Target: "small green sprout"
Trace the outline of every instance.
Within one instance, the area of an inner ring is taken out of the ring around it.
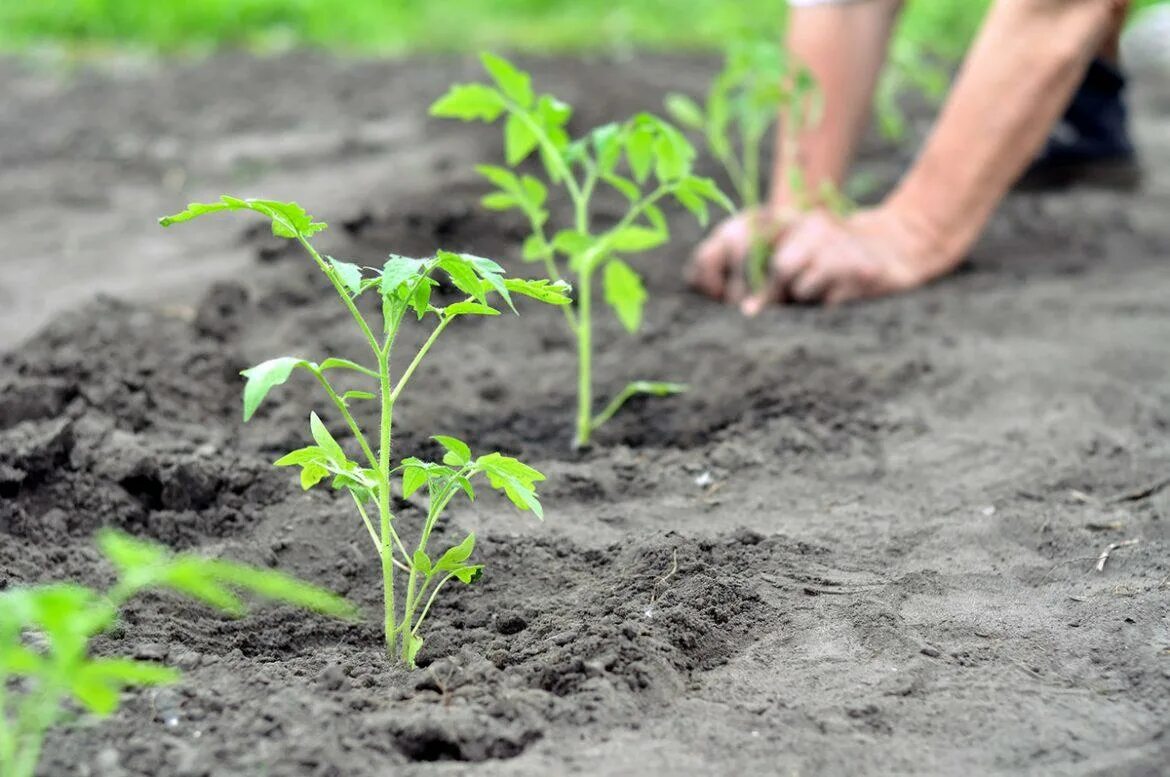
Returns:
[[[570,286],[562,281],[507,279],[498,263],[482,257],[441,251],[427,260],[391,254],[381,269],[365,268],[321,255],[307,239],[327,226],[314,220],[298,204],[223,196],[218,203],[189,205],[184,212],[160,220],[163,226],[226,210],[251,210],[270,218],[274,235],[298,241],[329,281],[359,328],[373,358],[372,368],[341,358],[327,358],[319,363],[291,356],[275,358],[244,371],[244,420],[249,421],[271,389],[286,382],[295,370],[304,370],[318,380],[361,452],[353,461],[320,417],[312,412],[308,421],[314,444],[292,451],[275,462],[275,466],[299,466],[301,487],[306,490],[331,477],[332,488],[348,491],[380,558],[383,576],[384,628],[387,655],[412,668],[423,641],[418,633],[440,589],[453,578],[468,584],[479,578],[482,566],[468,562],[476,541],[473,534],[435,558],[428,547],[432,531],[452,498],[460,492],[474,500],[473,478],[482,474],[493,489],[501,490],[516,507],[544,518],[535,487],[545,476],[518,460],[495,453],[474,456],[466,442],[440,435],[434,438],[446,451],[440,464],[408,457],[394,466],[391,445],[394,406],[432,346],[452,322],[464,316],[499,316],[495,296],[514,312],[513,296],[525,296],[548,304],[568,306]],[[409,552],[397,528],[391,500],[392,481],[401,476],[404,499],[426,486],[429,498],[427,515],[414,550]],[[410,314],[420,321],[431,315],[437,320],[433,330],[396,379],[391,375],[391,355],[400,329]],[[376,448],[351,413],[351,403],[374,400],[381,406]],[[432,304],[432,291],[439,283],[433,276],[441,271],[465,298],[441,308]],[[372,382],[371,389],[338,392],[330,377],[334,371],[348,372]],[[378,296],[383,321],[373,325],[356,306],[366,293]],[[407,575],[401,614],[396,609],[395,569]],[[367,507],[374,504],[376,524]]]
[[[781,222],[820,203],[839,213],[849,208],[847,201],[828,181],[823,184],[815,197],[811,196],[799,162],[798,135],[820,122],[821,99],[812,73],[806,68],[789,61],[781,47],[770,41],[742,40],[728,49],[723,69],[712,82],[703,108],[686,95],[669,94],[665,103],[668,112],[682,125],[702,134],[709,153],[718,161],[731,181],[741,210],[749,212],[758,210],[763,203],[761,172],[762,145],[767,135],[779,117],[786,133],[781,147],[788,189],[794,196],[794,211]],[[778,235],[767,233],[756,236],[746,266],[747,278],[752,289],[763,289],[768,272],[769,246]]]
[[[65,582],[17,588],[0,593],[0,777],[33,777],[47,731],[66,717],[65,707],[71,702],[97,716],[107,716],[118,709],[123,689],[176,683],[180,676],[177,670],[159,664],[118,657],[91,657],[91,641],[114,626],[120,608],[132,597],[146,590],[167,590],[188,596],[237,617],[246,611],[240,591],[345,619],[355,618],[354,608],[342,598],[282,573],[220,559],[208,559],[189,554],[174,554],[163,546],[106,529],[98,535],[99,546],[117,572],[117,583],[105,592]]]
[[[566,129],[573,109],[553,96],[534,92],[530,75],[500,57],[485,53],[480,59],[494,84],[475,83],[455,85],[430,107],[432,116],[492,123],[504,117],[504,149],[507,166],[514,169],[536,153],[542,163],[546,180],[499,166],[478,166],[477,171],[497,188],[481,201],[490,210],[519,209],[528,219],[532,232],[523,245],[523,259],[544,264],[549,281],[559,281],[567,267],[578,293],[576,310],[564,308],[565,318],[578,349],[578,400],[575,443],[578,448],[589,444],[592,433],[617,412],[624,403],[637,394],[669,395],[686,389],[675,383],[637,381],[630,384],[600,413],[594,414],[592,371],[592,305],[595,275],[601,274],[604,298],[630,333],[640,329],[647,293],[640,275],[622,258],[661,246],[670,239],[666,219],[658,203],[672,197],[705,225],[710,202],[730,210],[732,204],[710,179],[693,175],[694,149],[677,127],[645,112],[621,124],[605,124],[573,140]],[[611,227],[596,228],[591,203],[599,186],[610,187],[629,201],[628,209]],[[573,222],[552,231],[547,203],[550,184],[563,188],[572,204]]]

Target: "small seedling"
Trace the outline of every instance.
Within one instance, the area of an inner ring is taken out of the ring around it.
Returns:
[[[474,533],[436,557],[427,552],[432,531],[451,500],[461,491],[474,500],[473,478],[483,474],[492,488],[502,491],[518,508],[544,518],[535,488],[544,475],[515,459],[496,453],[474,456],[466,443],[447,435],[432,438],[446,451],[440,464],[411,457],[393,465],[391,444],[394,406],[428,352],[450,324],[463,316],[497,316],[501,311],[489,303],[495,294],[514,312],[512,295],[526,296],[548,304],[568,306],[570,288],[564,281],[505,279],[503,269],[491,259],[442,251],[427,260],[391,255],[381,269],[366,268],[320,255],[308,239],[327,227],[294,203],[223,196],[219,203],[189,205],[184,212],[160,220],[163,227],[219,211],[250,210],[270,218],[274,235],[299,242],[329,281],[358,327],[374,358],[373,368],[346,359],[328,358],[318,363],[291,356],[272,359],[244,371],[244,421],[250,419],[271,389],[286,382],[297,368],[308,372],[319,382],[360,449],[359,461],[352,460],[316,412],[309,415],[310,431],[315,444],[294,451],[275,461],[275,466],[300,466],[300,482],[305,491],[330,477],[333,488],[348,491],[376,549],[382,568],[386,653],[413,668],[422,640],[418,633],[440,590],[452,579],[471,584],[480,576],[483,567],[469,562],[475,543]],[[404,499],[426,486],[431,500],[415,550],[409,552],[396,527],[391,498],[392,480],[400,475]],[[433,315],[435,328],[396,379],[391,376],[391,355],[400,328],[411,314],[420,321]],[[381,408],[376,448],[351,413],[351,403],[376,400]],[[433,276],[441,271],[465,298],[441,308],[432,304],[432,290],[439,285]],[[377,391],[356,390],[339,393],[329,376],[339,369],[372,381]],[[367,292],[379,297],[382,324],[371,324],[356,305]],[[401,612],[396,611],[395,568],[408,575]],[[375,505],[377,524],[370,519],[370,504]]]
[[[592,433],[613,416],[631,397],[641,394],[664,396],[686,390],[675,382],[633,381],[599,412],[594,409],[592,367],[593,341],[592,299],[595,274],[601,273],[605,301],[612,307],[622,325],[631,333],[640,329],[647,293],[640,275],[622,258],[664,245],[670,236],[659,202],[672,197],[706,224],[709,202],[730,209],[730,202],[710,179],[693,175],[694,148],[672,124],[645,112],[623,123],[600,126],[574,141],[566,130],[573,109],[553,96],[534,92],[530,75],[500,57],[484,53],[480,59],[494,84],[475,83],[455,85],[431,107],[432,116],[492,123],[503,117],[506,165],[514,169],[536,153],[542,163],[546,180],[498,166],[479,166],[476,170],[498,189],[481,200],[490,210],[520,209],[532,228],[523,248],[524,260],[543,263],[550,281],[559,281],[568,271],[578,292],[576,310],[564,308],[566,321],[578,347],[578,398],[575,445],[588,446]],[[625,213],[606,229],[596,227],[593,199],[601,185],[614,189],[629,201]],[[562,187],[572,204],[573,220],[561,228],[550,227],[549,184]]]
[[[709,90],[704,108],[685,95],[671,93],[666,100],[666,109],[678,123],[702,134],[709,153],[719,162],[734,187],[741,211],[757,212],[763,204],[761,172],[762,147],[768,132],[779,118],[785,132],[782,150],[787,189],[792,195],[791,212],[768,224],[766,232],[756,235],[745,267],[750,287],[759,291],[766,282],[770,247],[787,221],[819,204],[839,213],[848,208],[846,199],[827,181],[812,196],[800,165],[798,136],[820,122],[820,96],[811,71],[788,60],[781,48],[772,42],[743,40],[729,48],[722,71],[715,78]]]
[[[120,608],[130,599],[145,590],[162,589],[189,596],[236,617],[246,612],[240,591],[338,617],[354,618],[354,608],[340,597],[281,573],[220,559],[207,559],[188,554],[174,554],[164,547],[109,530],[99,533],[98,544],[117,572],[117,582],[105,592],[74,584],[60,583],[16,588],[0,593],[0,777],[33,777],[47,731],[66,718],[70,702],[93,714],[106,717],[118,708],[123,689],[174,683],[180,678],[176,670],[159,664],[118,657],[92,657],[91,641],[114,626]]]

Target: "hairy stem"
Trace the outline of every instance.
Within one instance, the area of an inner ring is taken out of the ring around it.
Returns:
[[[296,238],[314,260],[321,270],[327,276],[350,313],[359,326],[368,343],[377,356],[381,351],[378,340],[373,333],[364,317],[357,308],[352,297],[333,269],[304,237],[298,233]]]

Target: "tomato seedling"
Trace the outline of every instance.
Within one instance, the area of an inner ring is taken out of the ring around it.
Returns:
[[[582,448],[590,442],[592,433],[616,413],[633,395],[671,395],[686,389],[680,384],[645,380],[631,383],[595,414],[592,377],[593,329],[592,313],[594,276],[601,272],[605,301],[612,307],[622,325],[632,334],[640,328],[647,292],[639,275],[622,257],[662,246],[670,236],[659,202],[672,197],[706,224],[709,202],[730,209],[730,202],[713,181],[693,174],[694,149],[677,127],[645,112],[621,124],[605,124],[573,140],[566,129],[573,109],[553,96],[534,92],[530,75],[500,57],[485,53],[480,59],[493,83],[456,84],[430,107],[432,116],[493,123],[504,116],[505,163],[514,169],[535,153],[542,162],[546,181],[499,166],[480,165],[476,170],[498,189],[483,198],[482,205],[492,210],[520,209],[532,229],[522,248],[524,260],[543,263],[550,281],[561,280],[566,266],[577,292],[576,310],[564,308],[566,322],[576,341],[578,353],[578,397],[575,444]],[[609,228],[597,229],[591,204],[599,186],[611,187],[629,200],[625,213]],[[547,205],[549,184],[562,187],[572,204],[573,221],[554,231],[549,227],[551,213]],[[624,157],[628,170],[618,169]]]
[[[742,40],[728,49],[722,71],[714,78],[703,106],[682,94],[669,94],[664,105],[678,123],[701,134],[710,155],[721,164],[735,191],[741,211],[757,212],[763,204],[761,173],[762,146],[769,131],[778,120],[785,134],[780,145],[787,188],[791,197],[790,210],[778,220],[780,227],[770,226],[771,232],[755,236],[745,269],[751,289],[762,290],[767,278],[770,249],[780,228],[798,213],[822,204],[839,213],[847,208],[845,198],[827,181],[811,194],[801,167],[798,137],[820,121],[820,95],[810,70],[788,60],[781,47],[769,41]]]
[[[72,702],[96,716],[107,716],[118,708],[124,688],[172,684],[179,679],[178,671],[160,664],[119,657],[92,657],[91,640],[113,627],[120,608],[132,597],[147,589],[162,589],[188,596],[236,617],[246,612],[240,591],[342,618],[354,618],[354,608],[338,596],[284,574],[231,561],[170,552],[166,547],[106,529],[98,535],[98,545],[117,571],[117,582],[104,592],[75,584],[55,583],[11,589],[0,594],[0,777],[32,777],[36,770],[47,731],[64,718],[67,704]]]
[[[317,414],[310,414],[310,431],[315,444],[290,452],[275,462],[275,466],[300,466],[300,483],[305,491],[330,477],[333,488],[348,491],[381,559],[383,580],[384,630],[387,653],[413,668],[422,640],[418,633],[439,591],[453,578],[468,584],[479,578],[483,567],[468,561],[474,547],[474,533],[436,557],[428,554],[430,535],[448,504],[460,491],[474,500],[473,478],[482,474],[492,488],[502,491],[515,506],[544,518],[535,488],[544,475],[515,459],[496,452],[473,456],[468,444],[449,436],[433,437],[446,451],[440,464],[410,457],[393,466],[391,443],[394,405],[436,341],[453,321],[464,316],[497,316],[501,311],[488,302],[498,296],[514,313],[513,294],[560,306],[569,305],[570,286],[562,281],[507,279],[498,263],[482,257],[441,251],[427,260],[391,254],[381,269],[366,268],[319,254],[308,238],[326,228],[295,203],[223,196],[218,203],[193,203],[183,212],[159,220],[163,227],[220,211],[250,210],[270,218],[274,235],[297,241],[322,271],[359,328],[373,358],[373,368],[341,358],[327,358],[319,363],[289,356],[272,359],[244,371],[244,420],[248,422],[271,389],[286,382],[295,370],[303,369],[319,382],[360,449],[359,461],[352,460]],[[391,499],[392,480],[400,475],[404,499],[426,486],[431,499],[415,550],[409,551],[396,528]],[[432,315],[436,321],[434,329],[397,378],[391,376],[391,356],[399,330],[411,313],[419,322]],[[380,403],[380,421],[375,448],[350,411],[351,402],[376,401]],[[337,391],[328,375],[340,369],[372,381],[375,391]],[[441,271],[465,298],[442,308],[432,304],[432,290],[440,284],[433,276]],[[368,292],[380,299],[381,325],[371,324],[356,304]],[[407,575],[401,614],[396,610],[395,568]],[[375,505],[377,524],[371,520],[367,505]]]

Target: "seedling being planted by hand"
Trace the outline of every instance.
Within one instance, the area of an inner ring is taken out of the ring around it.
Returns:
[[[702,134],[708,152],[720,163],[735,189],[739,208],[749,214],[762,213],[761,170],[762,146],[767,134],[779,117],[785,135],[780,145],[788,195],[787,212],[774,219],[756,219],[760,232],[755,238],[745,267],[750,287],[759,291],[766,283],[771,246],[786,223],[800,213],[822,204],[839,213],[848,207],[846,199],[827,181],[811,193],[800,165],[799,136],[820,122],[820,95],[810,70],[787,60],[783,50],[774,43],[763,41],[742,41],[728,49],[723,69],[713,81],[703,107],[685,95],[671,93],[666,100],[666,109],[679,124]]]
[[[493,83],[456,84],[430,108],[433,116],[491,123],[502,118],[506,164],[513,169],[536,153],[542,163],[545,180],[502,167],[483,165],[476,170],[498,189],[482,199],[485,207],[494,210],[520,209],[532,230],[523,247],[524,260],[543,263],[550,282],[570,275],[577,292],[577,309],[564,308],[566,322],[576,340],[578,352],[578,400],[575,443],[579,448],[589,444],[593,432],[609,419],[631,398],[640,394],[667,395],[686,390],[680,384],[642,380],[631,383],[599,412],[594,410],[592,368],[594,276],[601,274],[604,297],[628,332],[639,330],[647,294],[639,274],[622,258],[664,245],[670,236],[660,202],[673,198],[706,224],[709,202],[730,209],[730,202],[711,180],[692,174],[693,147],[676,127],[651,114],[640,114],[622,124],[606,124],[572,140],[566,128],[573,109],[555,97],[534,93],[530,75],[503,59],[486,53],[481,60]],[[603,186],[616,190],[629,202],[626,211],[611,227],[597,228],[592,207],[595,193]],[[562,187],[572,204],[572,223],[549,225],[548,184]]]
[[[287,381],[296,369],[307,371],[318,381],[361,452],[353,461],[318,415],[312,412],[309,421],[314,444],[291,452],[274,463],[278,466],[298,466],[302,488],[308,489],[329,478],[334,489],[348,491],[380,558],[383,580],[385,641],[388,655],[412,667],[423,641],[418,633],[440,590],[453,578],[468,584],[479,578],[483,567],[469,561],[475,542],[474,534],[436,556],[428,546],[433,529],[451,500],[460,492],[474,500],[473,478],[483,475],[491,487],[500,490],[519,508],[544,518],[535,488],[544,475],[515,459],[496,453],[474,456],[466,443],[448,436],[433,437],[446,451],[440,464],[407,457],[395,465],[391,447],[394,406],[426,355],[450,324],[463,316],[499,316],[496,299],[514,311],[513,294],[555,305],[568,306],[570,287],[564,281],[505,279],[503,269],[491,259],[442,251],[427,260],[391,255],[381,269],[366,268],[320,255],[308,239],[327,226],[314,220],[298,204],[223,196],[218,203],[189,205],[184,212],[160,220],[163,226],[226,210],[251,210],[270,219],[274,235],[299,242],[331,284],[360,331],[371,353],[372,367],[336,357],[317,362],[289,356],[273,359],[244,371],[244,421],[249,420],[271,389]],[[400,477],[404,499],[426,486],[429,497],[428,513],[413,551],[406,549],[391,508],[392,481]],[[396,378],[391,375],[391,358],[399,330],[408,318],[435,320],[433,331]],[[380,404],[378,436],[371,442],[351,412],[351,403],[374,400]],[[340,369],[371,380],[373,391],[338,391],[329,376]],[[440,271],[465,298],[442,308],[431,303]],[[380,300],[381,322],[371,323],[357,306],[361,296],[373,294]],[[407,575],[401,610],[396,607],[395,569]]]
[[[230,615],[242,615],[246,610],[240,592],[346,619],[355,617],[354,607],[335,595],[281,573],[220,559],[208,559],[188,554],[174,554],[164,547],[109,530],[99,533],[98,544],[117,572],[117,582],[106,591],[65,583],[13,588],[0,594],[0,777],[33,777],[47,731],[67,717],[67,706],[75,705],[97,716],[107,716],[118,709],[123,689],[175,683],[180,673],[164,665],[118,657],[92,657],[91,641],[114,626],[120,607],[144,590],[166,590],[199,600]]]

